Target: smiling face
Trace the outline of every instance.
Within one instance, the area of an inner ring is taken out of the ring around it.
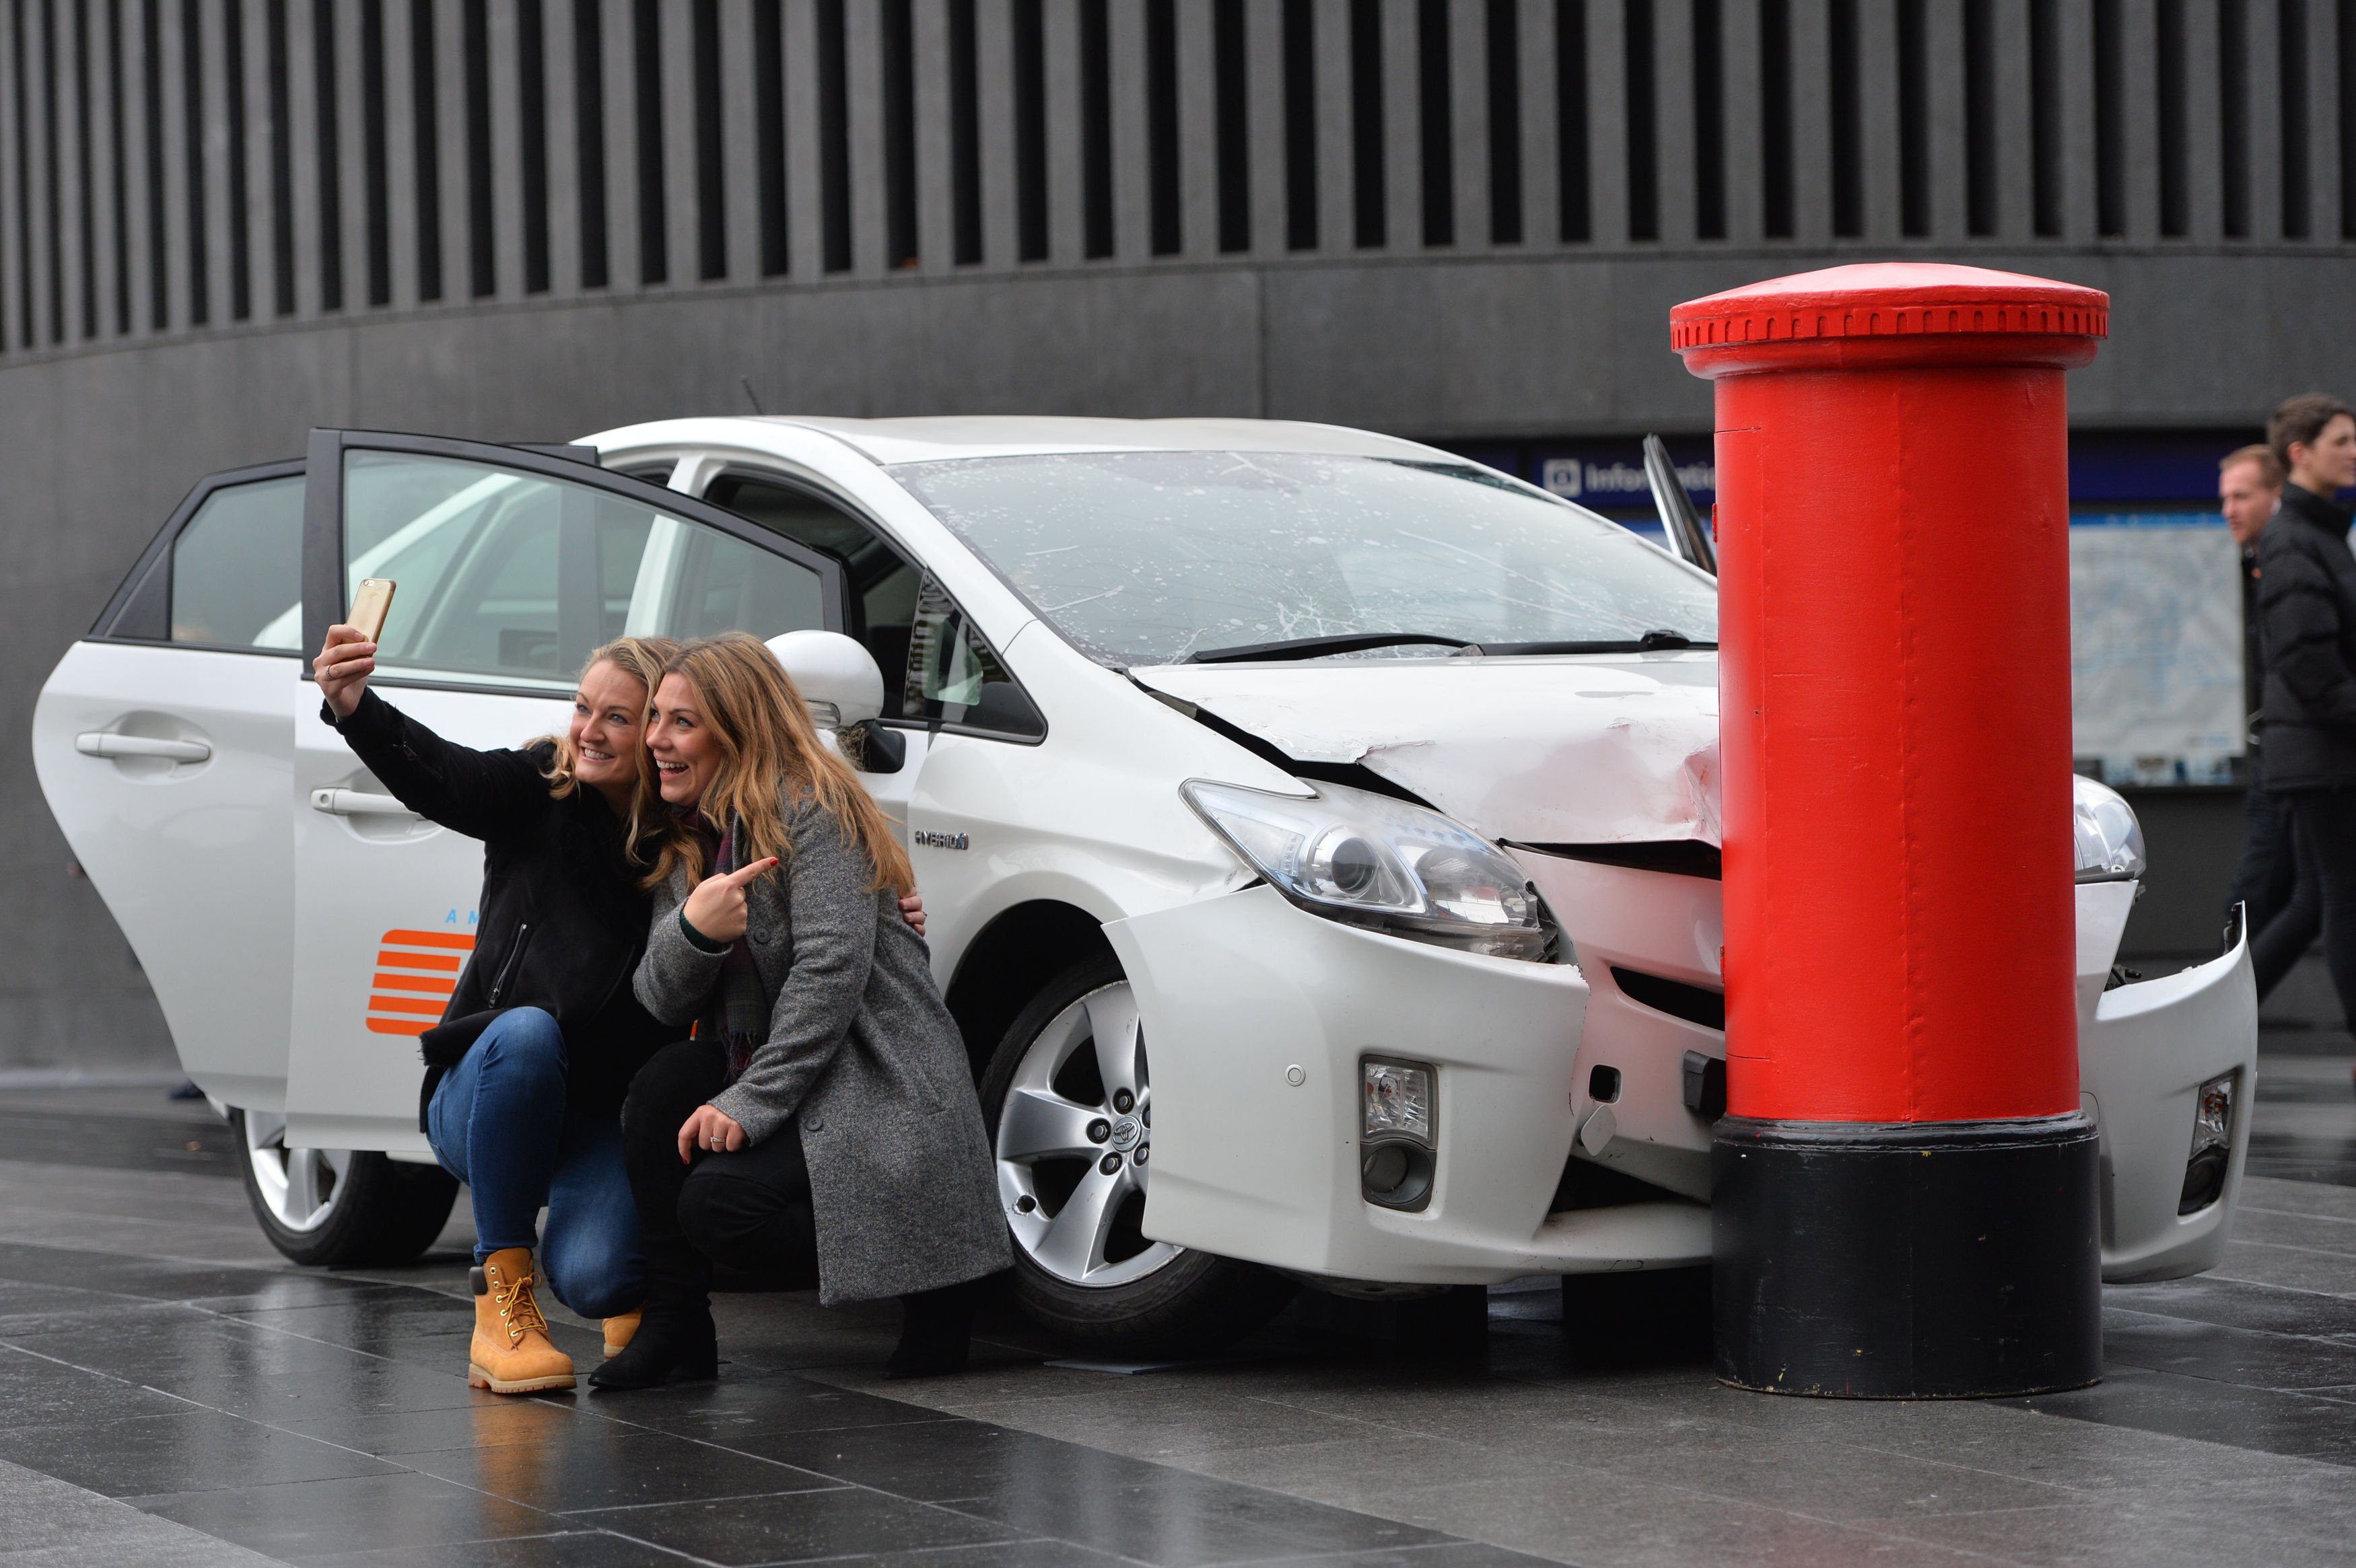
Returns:
[[[645,685],[609,661],[594,664],[584,674],[577,690],[568,734],[575,760],[574,775],[582,784],[625,805],[637,778],[641,726],[646,699]]]
[[[680,808],[694,808],[712,784],[724,760],[722,743],[702,710],[695,688],[683,675],[674,674],[663,677],[655,697],[646,743],[653,753],[659,792],[666,802]]]

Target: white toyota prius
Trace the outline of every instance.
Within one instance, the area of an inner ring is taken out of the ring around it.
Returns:
[[[1714,580],[1623,527],[1450,453],[1344,428],[1227,420],[703,418],[637,425],[554,449],[322,430],[302,461],[213,475],[194,489],[47,683],[35,715],[35,760],[50,807],[149,975],[186,1070],[239,1128],[255,1213],[287,1256],[320,1264],[414,1254],[438,1232],[454,1196],[417,1127],[418,1032],[437,1017],[472,947],[479,846],[406,813],[322,722],[304,660],[363,577],[399,582],[375,685],[444,736],[495,748],[559,730],[584,656],[618,634],[771,637],[906,836],[928,908],[934,964],[980,1082],[1026,1308],[1067,1334],[1130,1345],[1244,1328],[1298,1283],[1356,1294],[1707,1262],[1711,1122],[1724,1108]],[[2256,1043],[2246,943],[2177,975],[2129,984],[2114,962],[2144,862],[2139,830],[2120,797],[2082,779],[2077,795],[2079,1037],[2083,1106],[2101,1130],[2103,1270],[2115,1281],[2177,1276],[2219,1261],[2240,1187]]]

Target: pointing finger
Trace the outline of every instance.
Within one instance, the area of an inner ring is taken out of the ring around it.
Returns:
[[[740,887],[778,864],[777,858],[769,857],[725,875],[725,880],[732,885]]]

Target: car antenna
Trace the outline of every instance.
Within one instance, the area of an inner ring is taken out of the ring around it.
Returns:
[[[766,413],[748,377],[740,374],[739,382],[755,415],[766,417]]]

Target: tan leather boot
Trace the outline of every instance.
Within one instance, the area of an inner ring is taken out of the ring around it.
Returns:
[[[619,1355],[628,1345],[638,1328],[645,1309],[641,1307],[603,1319],[604,1354],[609,1360]]]
[[[574,1364],[550,1340],[547,1325],[534,1296],[536,1275],[530,1249],[512,1248],[494,1252],[473,1274],[477,1320],[470,1346],[469,1383],[499,1393],[522,1393],[575,1387]]]

